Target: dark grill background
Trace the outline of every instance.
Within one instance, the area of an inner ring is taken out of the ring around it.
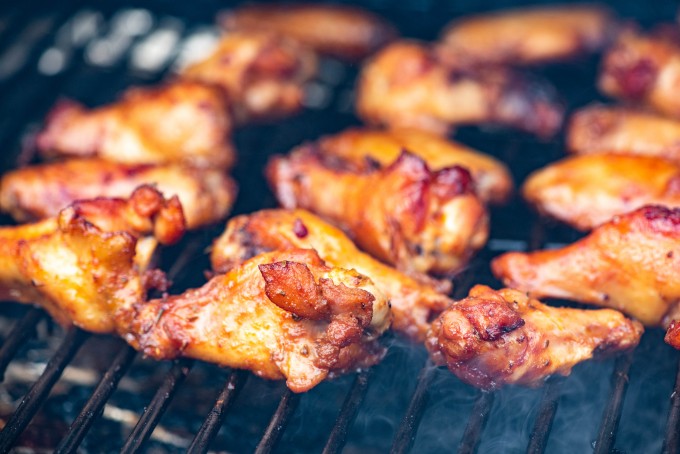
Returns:
[[[663,332],[650,328],[635,353],[613,360],[580,364],[568,378],[554,378],[542,389],[510,388],[487,394],[461,383],[447,371],[430,367],[423,348],[389,336],[390,349],[384,361],[370,371],[324,383],[304,395],[294,396],[280,383],[262,381],[251,375],[191,361],[157,362],[143,359],[119,340],[60,329],[39,310],[13,304],[0,305],[0,373],[5,372],[0,388],[0,451],[13,444],[19,452],[69,451],[77,448],[90,452],[144,451],[149,452],[182,452],[187,449],[238,452],[336,452],[344,448],[344,452],[474,452],[644,452],[678,452],[678,399],[674,390],[679,355],[662,342]],[[92,106],[109,102],[130,84],[155,83],[176,66],[182,47],[215,36],[214,12],[231,4],[206,0],[187,2],[154,1],[143,4],[104,2],[86,6],[80,1],[49,4],[30,0],[0,5],[0,142],[3,171],[32,159],[20,151],[51,106],[61,96],[72,97]],[[318,80],[309,85],[309,108],[298,116],[280,123],[243,128],[235,133],[240,162],[234,172],[241,188],[234,214],[275,205],[260,173],[268,155],[285,152],[301,142],[357,124],[350,105],[356,69],[324,59]],[[578,234],[566,228],[542,223],[517,199],[510,206],[492,211],[492,240],[457,281],[455,296],[463,296],[474,282],[499,286],[489,273],[488,260],[506,250],[552,246],[574,241]],[[363,4],[394,21],[405,35],[432,40],[447,21],[458,15],[513,5],[512,1],[402,1],[374,0]],[[494,129],[463,128],[456,139],[508,161],[519,183],[529,172],[563,155],[561,138],[544,144],[522,134]],[[180,246],[164,251],[161,265],[174,276],[175,292],[204,283],[201,271],[209,267],[204,251],[223,226],[190,235]],[[594,88],[596,58],[539,70],[556,84],[571,108],[599,98]],[[676,4],[671,1],[649,3],[630,0],[613,5],[623,17],[635,17],[645,24],[674,18]],[[168,58],[151,59],[144,51],[154,47]]]

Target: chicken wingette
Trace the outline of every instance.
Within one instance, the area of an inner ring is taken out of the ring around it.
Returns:
[[[286,3],[288,4],[246,5],[224,13],[218,18],[218,22],[228,31],[268,31],[292,38],[320,53],[351,61],[359,60],[371,54],[397,36],[396,30],[384,20],[360,8],[341,5],[306,3]]]
[[[202,167],[227,168],[233,164],[235,156],[231,140],[232,121],[227,99],[220,88],[195,82],[179,81],[157,87],[128,89],[118,102],[90,110],[73,101],[60,101],[50,112],[43,128],[36,137],[36,147],[43,156],[98,157],[125,163],[160,163],[177,162]]]
[[[211,255],[211,262],[214,270],[222,273],[227,272],[246,260],[262,252],[303,248],[313,249],[331,266],[355,270],[371,279],[390,301],[393,317],[392,328],[416,341],[423,341],[431,320],[451,304],[451,300],[436,290],[446,291],[450,289],[438,287],[435,282],[414,279],[386,265],[359,251],[350,239],[339,230],[305,210],[286,210],[279,209],[259,211],[249,215],[238,216],[230,220],[225,231],[214,243]]]
[[[426,344],[435,363],[439,365],[445,365],[462,380],[474,386],[486,389],[493,389],[509,384],[538,385],[549,376],[555,374],[568,375],[576,364],[596,356],[601,357],[634,348],[639,342],[643,329],[639,322],[628,319],[619,312],[610,309],[592,310],[550,307],[517,290],[509,289],[494,290],[486,286],[478,285],[471,289],[468,297],[456,302],[433,322]]]
[[[0,209],[11,214],[17,221],[24,222],[37,220],[56,215],[60,210],[74,201],[99,197],[127,197],[141,184],[152,184],[166,196],[177,195],[182,206],[188,229],[192,229],[217,222],[225,218],[232,206],[236,195],[236,184],[222,170],[195,168],[179,164],[131,164],[119,163],[96,158],[76,158],[68,160],[26,167],[5,173],[0,180]]]
[[[488,237],[488,215],[484,204],[474,193],[472,180],[468,171],[456,166],[432,171],[420,157],[405,151],[388,167],[373,166],[368,168],[354,166],[352,162],[317,151],[315,145],[303,145],[287,156],[277,156],[270,160],[266,170],[268,180],[280,204],[286,208],[305,208],[343,228],[362,249],[405,272],[430,273],[441,275],[450,275],[462,269],[475,252],[484,245]]]
[[[680,121],[650,112],[622,107],[598,105],[596,104],[579,110],[572,116],[567,131],[567,150],[575,154],[614,153],[649,156],[665,158],[680,163]]]
[[[616,23],[610,11],[598,5],[566,5],[562,6],[551,6],[519,8],[472,16],[465,16],[448,25],[441,39],[444,45],[450,50],[478,63],[492,64],[529,65],[568,59],[580,55],[599,51],[610,42],[616,29]]]
[[[680,318],[680,281],[676,278],[680,267],[680,209],[671,209],[660,206],[647,206],[620,216],[594,229],[587,237],[561,249],[538,251],[528,253],[512,252],[501,255],[492,262],[493,272],[506,286],[529,292],[534,297],[549,297],[562,298],[616,309],[634,317],[646,325],[667,327],[671,321]]]
[[[524,185],[522,191],[524,198],[537,208],[539,212],[564,222],[580,230],[590,230],[617,215],[623,214],[646,205],[657,204],[673,207],[680,207],[680,165],[662,158],[611,154],[595,154],[593,155],[574,156],[551,164],[529,176]]]
[[[313,250],[292,249],[258,254],[225,274],[216,276],[201,288],[187,291],[180,295],[149,301],[136,307],[126,339],[137,349],[154,358],[161,359],[189,357],[231,367],[247,369],[266,379],[286,379],[287,387],[296,392],[307,391],[328,376],[372,365],[381,360],[384,350],[376,340],[390,325],[389,302],[370,280],[355,271],[328,267]]]
[[[476,192],[484,202],[499,204],[507,201],[513,191],[513,180],[508,168],[501,162],[494,158],[467,147],[461,144],[427,132],[410,129],[378,130],[379,129],[353,128],[331,136],[325,136],[316,142],[317,149],[325,155],[336,156],[349,161],[359,167],[377,163],[383,167],[388,166],[398,159],[401,153],[405,149],[423,159],[431,170],[435,171],[456,165],[466,168],[472,175]]]
[[[147,269],[157,243],[170,244],[179,240],[185,228],[181,206],[176,197],[166,201],[159,192],[148,186],[141,186],[127,199],[110,199],[102,198],[75,202],[60,212],[58,216],[33,224],[0,228],[0,300],[26,303],[39,305],[60,323],[66,325],[73,324],[85,330],[100,333],[125,332],[127,318],[134,305],[144,300],[149,287],[164,287],[166,283],[160,271]]]
[[[360,75],[356,105],[358,115],[365,121],[371,124],[422,129],[439,134],[447,134],[455,125],[494,123],[520,129],[544,138],[552,137],[560,128],[563,116],[563,108],[557,98],[554,88],[545,81],[529,77],[505,67],[478,67],[443,49],[436,49],[417,42],[402,41],[392,44],[383,49],[364,65]]]
[[[180,79],[198,81],[216,85],[224,89],[227,94],[235,121],[240,124],[260,120],[271,120],[292,114],[301,109],[304,95],[303,86],[316,72],[316,59],[311,51],[284,36],[264,31],[256,32],[230,32],[221,39],[213,53],[205,59],[191,65],[179,74]]]

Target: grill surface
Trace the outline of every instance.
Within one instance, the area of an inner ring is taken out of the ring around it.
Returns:
[[[282,383],[265,382],[245,372],[224,370],[207,364],[182,361],[161,363],[143,359],[119,340],[56,327],[40,310],[4,302],[0,308],[0,379],[0,453],[17,446],[23,452],[57,451],[128,452],[204,452],[208,450],[234,452],[448,452],[458,447],[459,452],[679,452],[680,376],[677,352],[663,343],[660,330],[648,329],[636,351],[615,360],[582,364],[567,378],[551,378],[543,389],[508,388],[494,393],[481,392],[461,383],[448,371],[432,367],[423,348],[391,336],[386,360],[371,370],[324,383],[304,395],[291,394]],[[107,102],[128,85],[154,83],[202,43],[214,39],[213,14],[226,4],[205,0],[145,3],[144,10],[116,3],[99,3],[93,8],[74,1],[51,6],[30,0],[0,5],[0,137],[4,170],[31,161],[21,147],[59,96],[70,96],[93,106]],[[240,159],[234,174],[241,188],[234,214],[275,206],[261,175],[263,162],[269,154],[285,152],[300,142],[359,123],[351,114],[352,87],[356,69],[325,59],[318,80],[309,85],[309,107],[303,114],[277,124],[244,128],[235,133]],[[455,297],[462,297],[475,282],[498,286],[487,268],[491,257],[511,249],[532,249],[570,242],[579,236],[567,228],[544,224],[516,199],[510,206],[492,211],[492,241],[456,280]],[[432,40],[443,24],[457,15],[508,6],[514,1],[456,2],[413,0],[398,2],[375,0],[363,4],[397,23],[405,35]],[[518,183],[531,171],[562,155],[562,139],[544,144],[522,134],[466,127],[456,135],[459,140],[509,162]],[[209,268],[203,251],[222,227],[190,235],[180,246],[164,250],[161,263],[173,278],[176,291],[204,283],[200,270]],[[597,63],[595,59],[553,66],[540,71],[554,82],[571,108],[599,98],[593,86]],[[670,0],[649,6],[630,0],[613,4],[623,17],[635,17],[644,24],[674,17],[676,5]]]

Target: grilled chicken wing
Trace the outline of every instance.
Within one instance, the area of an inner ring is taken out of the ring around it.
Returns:
[[[676,278],[680,267],[680,209],[670,209],[660,206],[647,206],[630,213],[616,217],[611,221],[596,228],[590,235],[562,249],[523,253],[515,252],[507,253],[495,259],[492,263],[493,273],[508,286],[530,292],[531,296],[564,298],[601,306],[611,307],[633,316],[648,326],[668,326],[671,320],[679,319],[680,281]]]
[[[514,9],[458,19],[448,26],[442,36],[443,44],[450,50],[476,62],[485,63],[517,65],[535,64],[566,59],[583,54],[599,51],[610,42],[616,27],[611,12],[603,7],[594,5],[530,7]]]
[[[244,6],[220,15],[218,20],[222,26],[228,30],[245,31],[271,31],[295,39],[318,52],[351,61],[359,60],[374,52],[397,36],[396,29],[382,19],[364,10],[354,7],[323,4],[297,4],[271,5],[273,4]]]
[[[588,310],[549,307],[517,290],[509,289],[496,290],[479,285],[472,288],[468,297],[457,302],[434,321],[426,344],[435,363],[446,366],[463,381],[480,388],[493,389],[508,384],[536,385],[552,374],[569,375],[573,366],[592,357],[612,354],[634,348],[639,342],[643,329],[640,323],[626,318],[619,312],[610,309]]]
[[[180,74],[180,78],[214,84],[224,89],[228,95],[235,119],[239,123],[245,123],[249,121],[274,119],[294,113],[301,109],[303,97],[303,84],[313,76],[316,70],[316,59],[312,52],[291,40],[272,33],[260,32],[234,32],[224,36],[213,53],[207,58],[188,67]]]
[[[377,343],[377,337],[389,327],[389,303],[369,279],[356,272],[327,266],[313,250],[293,250],[266,253],[256,256],[224,275],[218,275],[202,287],[179,295],[151,301],[137,306],[127,339],[137,349],[154,358],[165,359],[181,356],[195,358],[231,367],[248,369],[262,377],[270,379],[286,379],[287,387],[296,392],[307,391],[329,375],[374,364],[380,360],[385,350]]]
[[[394,127],[412,127],[445,135],[453,126],[462,124],[497,123],[524,130],[544,137],[551,137],[559,130],[563,115],[563,107],[557,102],[554,89],[545,82],[529,78],[510,69],[498,67],[473,67],[457,56],[413,42],[398,42],[387,47],[366,64],[360,76],[357,109],[359,116],[369,123]]]
[[[289,156],[275,156],[267,166],[267,177],[281,205],[286,208],[304,208],[316,213],[345,229],[360,247],[380,259],[406,272],[452,274],[464,267],[473,254],[485,244],[488,236],[488,215],[482,201],[473,193],[471,175],[461,167],[450,167],[432,172],[421,158],[406,152],[388,167],[370,169],[353,167],[351,162],[317,152],[312,144],[295,149]]]
[[[177,195],[182,206],[188,229],[192,229],[217,222],[225,217],[231,208],[235,198],[236,184],[220,169],[201,169],[175,164],[130,164],[118,163],[96,158],[76,159],[27,167],[6,173],[0,181],[0,208],[21,222],[36,220],[56,215],[60,209],[77,200],[99,197],[127,197],[141,184],[154,184],[166,196]]]
[[[390,301],[393,317],[392,328],[416,341],[423,341],[431,320],[444,309],[450,305],[452,301],[444,295],[436,291],[434,286],[406,275],[386,265],[359,251],[349,238],[338,229],[305,210],[280,210],[265,210],[231,219],[225,232],[215,242],[212,249],[211,258],[213,269],[219,272],[226,272],[246,260],[262,252],[300,248],[314,249],[331,266],[356,270],[360,273],[369,277]]]
[[[571,157],[550,165],[537,171],[528,178],[523,187],[523,196],[541,212],[567,223],[580,230],[589,230],[609,220],[614,216],[628,212],[648,204],[659,204],[674,207],[680,207],[680,165],[664,159],[652,157],[609,154],[596,154]]]
[[[410,129],[381,130],[353,128],[332,136],[326,136],[317,142],[317,149],[325,155],[336,156],[349,161],[359,167],[375,162],[382,166],[388,166],[397,160],[401,153],[405,149],[423,159],[431,170],[435,171],[456,165],[463,167],[470,171],[475,183],[475,191],[484,202],[501,203],[507,201],[513,191],[513,182],[511,174],[504,164],[490,156],[478,152],[463,145],[426,132]]]
[[[33,224],[0,228],[0,299],[40,305],[62,324],[73,324],[86,330],[100,333],[119,332],[125,324],[132,306],[144,299],[148,286],[164,286],[162,272],[146,270],[157,241],[166,244],[178,241],[185,229],[181,206],[176,197],[166,201],[159,192],[148,186],[142,186],[128,199],[98,199],[75,202],[60,212],[58,216]]]
[[[645,104],[666,115],[680,117],[680,94],[677,89],[680,79],[680,39],[667,33],[666,30],[648,35],[643,35],[631,30],[622,33],[615,44],[605,55],[598,83],[601,92],[613,97]]]
[[[680,163],[680,121],[644,111],[618,107],[611,107],[599,105],[595,105],[584,108],[575,113],[570,122],[567,133],[567,145],[570,152],[579,154],[602,153],[614,152],[624,154],[630,154],[663,157]]]
[[[230,138],[232,124],[227,101],[220,89],[199,83],[186,81],[171,83],[155,88],[134,88],[127,91],[119,102],[90,110],[72,101],[62,101],[55,106],[47,118],[44,128],[35,139],[38,150],[45,156],[96,156],[124,163],[157,163],[180,162],[197,166],[225,168],[231,166],[235,158]]]

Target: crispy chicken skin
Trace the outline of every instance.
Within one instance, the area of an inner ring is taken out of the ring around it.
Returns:
[[[313,250],[294,249],[260,254],[225,274],[216,276],[201,288],[138,305],[126,340],[152,358],[165,359],[182,356],[199,359],[231,367],[248,369],[262,377],[270,379],[286,379],[287,386],[295,392],[307,391],[328,376],[377,363],[385,351],[377,342],[377,337],[389,327],[389,303],[383,295],[369,279],[355,271],[327,266]]]
[[[609,355],[634,348],[639,342],[643,329],[639,322],[628,319],[619,312],[610,309],[592,310],[550,307],[516,290],[506,288],[496,291],[486,286],[478,285],[471,289],[468,297],[457,302],[434,321],[426,344],[435,363],[446,366],[463,381],[479,388],[494,389],[509,384],[536,385],[552,374],[569,375],[573,366],[594,356]]]
[[[265,251],[286,250],[298,248],[308,248],[316,250],[324,261],[331,266],[356,270],[360,273],[369,277],[390,301],[393,317],[392,328],[416,341],[423,341],[431,320],[453,302],[444,295],[437,292],[433,286],[402,273],[384,264],[361,252],[343,232],[327,223],[318,217],[304,210],[286,210],[279,209],[258,211],[252,214],[235,217],[230,220],[225,231],[214,243],[211,254],[211,260],[214,271],[226,272],[246,260]]]
[[[680,40],[664,29],[645,36],[633,30],[627,30],[620,35],[613,47],[605,54],[598,82],[599,87],[602,92],[612,97],[644,104],[663,114],[680,118],[680,93],[677,88],[680,84]]]
[[[0,208],[22,223],[57,215],[60,209],[78,200],[100,197],[127,197],[141,184],[153,184],[166,196],[177,195],[184,211],[188,229],[192,229],[217,222],[225,218],[232,206],[236,195],[236,185],[222,170],[193,168],[179,164],[130,164],[118,163],[96,158],[75,159],[27,167],[5,173],[0,181]]]
[[[376,162],[383,167],[388,166],[398,159],[401,153],[405,149],[418,156],[426,162],[429,168],[435,171],[456,165],[466,168],[471,174],[474,180],[476,192],[483,201],[498,204],[508,201],[514,187],[512,177],[506,165],[494,158],[460,144],[430,133],[413,129],[404,129],[384,130],[361,128],[352,128],[335,135],[323,137],[317,143],[317,149],[326,155],[339,157],[350,161],[357,166],[365,166],[372,162]]]
[[[236,122],[242,124],[250,121],[275,119],[295,113],[302,107],[303,95],[303,86],[316,72],[316,59],[313,53],[293,40],[272,33],[262,32],[236,32],[227,34],[222,38],[214,52],[209,57],[186,68],[180,75],[182,79],[193,80],[216,85],[224,89],[228,96]]]
[[[351,61],[360,60],[374,52],[397,36],[397,32],[395,28],[382,19],[362,9],[347,6],[307,3],[278,5],[273,4],[244,6],[220,15],[217,21],[229,31],[272,31],[294,39],[320,53]]]
[[[475,16],[466,16],[451,23],[443,34],[441,40],[448,49],[474,62],[481,63],[519,65],[530,65],[567,59],[580,55],[599,51],[611,41],[616,26],[610,11],[598,5],[567,5],[521,8],[513,9]]]
[[[663,157],[680,163],[680,121],[649,112],[621,107],[599,105],[595,104],[577,111],[570,120],[567,132],[567,147],[570,152],[578,154],[603,153],[615,152],[617,153]]]
[[[680,165],[668,160],[654,157],[607,154],[592,154],[594,155],[573,156],[552,164],[533,173],[526,181],[522,190],[524,198],[542,213],[567,223],[580,230],[589,230],[609,220],[614,216],[625,213],[649,204],[659,204],[671,207],[680,207]]]
[[[469,172],[457,166],[431,171],[423,159],[404,151],[397,160],[387,167],[369,168],[356,168],[348,161],[318,152],[313,145],[304,145],[287,156],[275,156],[269,163],[266,170],[268,180],[282,206],[286,208],[305,208],[343,228],[365,251],[405,272],[430,273],[442,275],[452,274],[462,269],[474,253],[484,245],[488,237],[488,216],[484,204],[474,193]]]
[[[228,168],[236,160],[230,138],[232,126],[227,100],[220,89],[199,83],[183,81],[166,84],[159,87],[128,89],[118,102],[94,109],[87,109],[74,101],[61,101],[52,110],[43,129],[36,138],[36,146],[44,157],[67,156],[89,157],[96,156],[124,163],[158,163],[179,162],[200,167]]]
[[[636,318],[648,326],[668,326],[671,320],[679,318],[680,283],[676,277],[680,266],[680,209],[670,209],[660,206],[646,206],[630,213],[619,216],[595,229],[586,237],[564,248],[526,253],[512,252],[501,255],[492,262],[493,273],[508,286],[529,292],[534,297],[548,297],[563,298],[617,309]]]
[[[159,192],[149,186],[142,186],[135,191],[129,199],[96,199],[76,202],[61,211],[58,216],[33,224],[0,228],[0,300],[37,304],[44,308],[62,325],[72,324],[89,331],[100,333],[120,332],[133,305],[144,298],[148,286],[164,288],[165,282],[162,274],[157,270],[147,270],[151,256],[157,242],[168,244],[178,241],[184,232],[184,222],[181,206],[176,197],[166,201]]]
[[[401,41],[388,46],[373,57],[362,69],[358,86],[357,105],[358,115],[367,123],[392,127],[410,127],[425,130],[443,135],[448,133],[454,125],[465,124],[496,123],[520,129],[545,138],[551,137],[559,130],[563,116],[563,108],[557,100],[555,91],[547,82],[529,78],[508,68],[496,67],[475,67],[452,53],[428,47],[417,42]]]

